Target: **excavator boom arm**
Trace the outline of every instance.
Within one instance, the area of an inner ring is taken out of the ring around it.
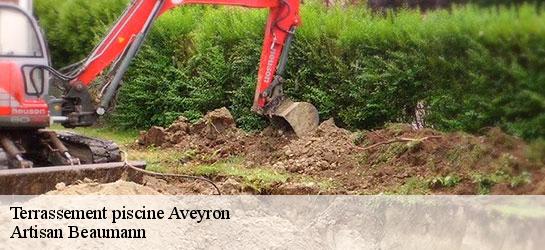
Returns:
[[[225,5],[239,6],[251,8],[269,8],[269,16],[267,20],[258,76],[258,80],[254,102],[254,110],[261,113],[269,101],[271,90],[280,78],[286,62],[287,52],[295,27],[300,24],[299,9],[299,0],[171,0],[133,0],[105,38],[95,49],[87,59],[74,79],[70,84],[74,86],[89,86],[104,70],[115,62],[115,74],[102,98],[99,114],[105,111],[118,88],[122,78],[129,65],[131,60],[136,54],[150,29],[157,18],[169,10],[184,5],[194,4]]]

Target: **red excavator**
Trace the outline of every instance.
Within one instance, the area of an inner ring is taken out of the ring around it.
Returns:
[[[71,133],[46,130],[52,123],[59,123],[68,128],[91,126],[107,111],[121,85],[123,77],[157,18],[169,10],[183,5],[196,4],[228,5],[252,8],[267,8],[270,12],[267,20],[253,107],[254,111],[290,127],[299,137],[316,128],[319,121],[317,109],[310,103],[291,101],[282,94],[282,75],[286,67],[289,49],[300,20],[299,11],[299,0],[133,0],[102,41],[87,58],[61,72],[52,68],[46,42],[36,21],[32,16],[13,4],[0,4],[0,143],[4,160],[0,167],[8,169],[0,171],[0,193],[30,193],[22,190],[40,189],[68,179],[108,177],[115,179],[114,172],[123,167],[119,148],[113,142],[81,136]],[[100,86],[98,96],[90,94],[91,85]]]

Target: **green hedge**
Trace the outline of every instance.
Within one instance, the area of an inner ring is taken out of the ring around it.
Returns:
[[[519,9],[486,10],[468,6],[449,11],[434,11],[423,16],[415,11],[402,11],[394,16],[378,17],[361,8],[347,9],[326,9],[318,5],[307,4],[302,8],[303,25],[298,31],[289,62],[285,87],[292,98],[311,102],[317,106],[323,118],[334,117],[340,124],[349,128],[371,129],[389,122],[409,122],[413,120],[413,110],[420,100],[428,105],[427,125],[443,130],[461,130],[476,132],[486,126],[499,126],[511,133],[530,139],[545,136],[545,15],[536,13],[535,7],[526,5]],[[143,49],[128,72],[125,85],[118,97],[117,109],[111,120],[115,124],[130,128],[144,128],[153,125],[166,125],[182,114],[194,120],[210,109],[226,106],[230,108],[241,126],[250,129],[263,127],[264,121],[250,112],[254,90],[266,11],[234,8],[220,8],[191,6],[168,13],[158,21]]]
[[[57,67],[61,67],[76,62],[85,58],[88,54],[101,39],[109,27],[117,18],[126,6],[127,0],[34,0],[34,7],[40,23],[45,30],[53,60],[53,64]]]

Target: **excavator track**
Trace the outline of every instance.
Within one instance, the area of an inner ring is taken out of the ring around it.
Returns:
[[[70,132],[57,132],[58,137],[65,145],[69,150],[70,154],[80,159],[81,164],[95,164],[115,162],[121,162],[121,152],[118,145],[111,141],[87,137]]]
[[[66,131],[56,132],[57,136],[68,149],[71,155],[79,159],[81,165],[90,164],[97,164],[117,162],[121,162],[121,152],[117,144],[112,141],[93,138]],[[0,149],[0,171],[2,170],[11,169],[8,165],[8,157],[4,150]],[[34,162],[37,167],[49,167],[61,165],[62,164],[55,164],[50,162],[46,162],[42,159],[28,159]]]
[[[108,140],[103,140],[80,135],[70,132],[55,132],[56,136],[68,150],[69,154],[73,157],[79,159],[80,164],[68,164],[56,165],[50,162],[43,162],[47,157],[40,156],[32,159],[29,155],[40,155],[46,152],[48,147],[44,146],[39,143],[32,144],[33,154],[25,153],[25,159],[33,161],[35,167],[31,168],[23,168],[9,169],[7,165],[8,160],[5,152],[0,149],[0,164],[5,166],[0,167],[0,195],[33,195],[42,194],[55,189],[58,183],[72,184],[87,178],[100,183],[105,183],[114,182],[120,179],[132,176],[128,170],[125,162],[122,162],[121,151],[117,145],[113,142]],[[40,131],[27,137],[33,142],[37,142],[35,138],[42,138],[52,131]],[[131,162],[130,165],[139,168],[145,169],[145,162]],[[52,142],[47,139],[46,142]]]

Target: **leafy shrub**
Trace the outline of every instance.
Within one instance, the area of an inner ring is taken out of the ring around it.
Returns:
[[[91,1],[85,0],[38,0],[34,2],[35,11],[46,34],[52,55],[54,65],[59,67],[74,63],[84,58],[101,39],[107,30],[111,23],[115,21],[126,5],[127,0],[95,0]]]

